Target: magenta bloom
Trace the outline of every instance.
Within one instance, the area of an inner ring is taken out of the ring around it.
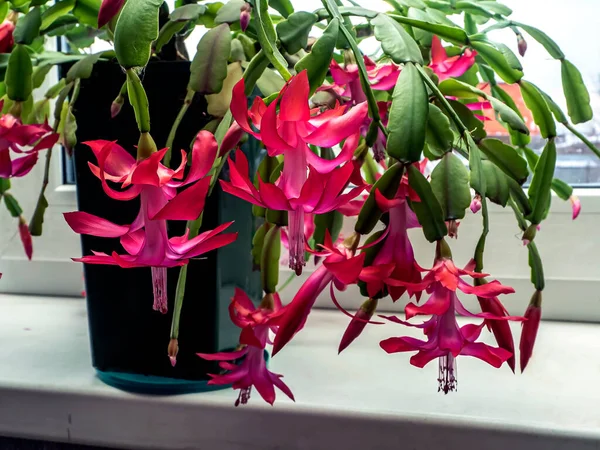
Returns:
[[[273,344],[273,356],[277,353],[302,329],[317,298],[325,288],[333,283],[340,289],[344,289],[347,285],[356,283],[362,270],[366,254],[362,253],[357,256],[353,256],[350,251],[342,247],[334,248],[330,235],[326,234],[323,252],[317,254],[325,257],[320,267],[312,273],[295,295],[291,303],[286,306],[279,323],[279,330]],[[335,301],[333,295],[331,299]]]
[[[0,26],[0,53],[11,53],[14,43],[14,38],[13,34],[15,26],[11,21],[5,20]]]
[[[202,213],[211,178],[206,176],[213,164],[218,149],[212,133],[201,131],[196,139],[192,152],[192,164],[187,177],[183,180],[186,163],[186,154],[182,150],[182,162],[178,170],[171,170],[160,163],[167,149],[154,153],[146,159],[138,162],[125,150],[114,142],[99,140],[86,143],[97,157],[98,166],[89,163],[91,170],[101,181],[105,194],[116,200],[131,200],[139,195],[141,200],[140,210],[132,225],[119,225],[85,212],[73,212],[64,214],[69,226],[77,233],[102,237],[119,238],[126,254],[114,252],[110,255],[97,252],[93,255],[73,259],[83,263],[117,265],[124,268],[151,267],[154,290],[154,309],[167,313],[166,280],[166,268],[185,265],[190,259],[233,242],[238,237],[236,233],[220,234],[232,223],[227,223],[189,239],[186,235],[168,238],[166,220],[194,220]],[[108,185],[107,180],[121,185],[124,190],[114,190]],[[190,186],[177,195],[177,187]]]
[[[33,248],[32,237],[27,224],[24,218],[20,217],[19,222],[18,228],[20,237],[25,253],[29,260],[33,259],[32,258],[33,252]]]
[[[98,18],[98,28],[101,28],[109,22],[112,18],[118,14],[125,2],[125,0],[102,0],[99,11]]]
[[[374,193],[380,210],[389,212],[389,218],[388,233],[380,249],[371,266],[367,267],[361,272],[360,279],[366,283],[368,295],[372,298],[386,288],[394,302],[407,291],[406,284],[419,283],[421,280],[420,267],[415,261],[413,248],[407,233],[408,229],[420,226],[415,214],[410,208],[406,199],[407,196],[412,196],[414,201],[420,201],[414,192],[410,192],[407,184],[402,183],[395,198],[391,201],[384,197],[378,190]],[[420,290],[409,289],[409,294],[420,297]]]
[[[223,189],[249,201],[275,209],[288,211],[290,251],[290,267],[299,274],[305,264],[304,255],[304,212],[327,212],[339,206],[337,198],[341,192],[340,186],[351,178],[352,168],[336,168],[352,159],[355,145],[344,145],[340,154],[334,160],[327,160],[319,157],[309,149],[309,144],[325,147],[335,146],[356,133],[368,113],[366,102],[347,110],[347,106],[339,106],[324,112],[309,109],[308,100],[310,89],[306,71],[302,71],[291,79],[284,87],[276,100],[267,107],[258,97],[248,112],[243,79],[234,87],[231,108],[233,116],[241,128],[263,142],[270,156],[284,155],[284,166],[280,179],[274,184],[261,182],[258,190],[246,186],[248,180],[244,162],[230,183],[222,183]],[[329,182],[334,193],[322,192],[325,187],[329,190]],[[232,187],[238,188],[233,193]]]
[[[524,371],[532,355],[541,319],[541,315],[542,311],[541,306],[542,296],[541,291],[536,291],[532,298],[524,316],[526,320],[523,324],[519,348],[520,354],[520,364],[521,372]]]
[[[367,100],[362,88],[357,64],[346,64],[343,69],[335,60],[332,60],[330,66],[331,75],[336,85],[346,89],[341,92],[341,96],[349,98],[351,103],[355,104],[359,104]],[[390,63],[382,65],[378,65],[365,55],[364,60],[372,90],[387,91],[394,88],[400,73],[400,69],[397,65]]]
[[[579,215],[581,211],[581,204],[580,200],[577,196],[573,195],[571,195],[569,199],[571,203],[572,207],[572,219],[575,220]]]
[[[501,294],[513,293],[514,289],[501,285],[497,280],[476,287],[468,284],[460,278],[466,275],[476,278],[481,278],[487,275],[457,268],[451,260],[443,258],[436,261],[434,266],[419,284],[412,285],[412,289],[426,289],[431,295],[425,304],[420,306],[410,303],[405,307],[406,320],[418,315],[432,315],[431,319],[416,326],[393,317],[385,317],[397,323],[422,328],[428,339],[424,341],[410,337],[394,337],[381,341],[380,345],[387,353],[418,351],[411,358],[410,363],[417,367],[423,367],[433,359],[439,358],[439,389],[445,393],[456,389],[456,357],[463,355],[476,357],[497,368],[512,357],[512,353],[503,348],[498,348],[476,341],[485,323],[478,325],[471,324],[459,327],[455,317],[456,313],[469,317],[477,317],[489,320],[522,320],[522,318],[507,316],[496,316],[490,313],[473,314],[464,307],[456,295],[456,289],[483,298],[493,298]]]
[[[19,119],[9,114],[5,114],[0,117],[0,177],[4,178],[17,177],[21,177],[29,173],[37,161],[39,151],[50,148],[57,142],[59,135],[52,132],[52,129],[46,124],[41,124],[23,125]],[[17,158],[12,158],[11,152],[24,155]],[[4,103],[0,101],[0,110]]]
[[[451,77],[458,77],[464,74],[475,62],[476,52],[468,48],[460,55],[448,57],[447,53],[438,37],[434,35],[432,40],[431,57],[431,63],[429,67],[433,70],[441,81]]]
[[[288,386],[281,380],[282,376],[269,371],[265,361],[264,352],[267,344],[270,343],[269,332],[277,333],[278,318],[283,310],[278,295],[272,297],[272,307],[255,307],[245,292],[236,287],[234,296],[229,307],[229,311],[232,322],[237,326],[242,329],[239,342],[244,348],[238,351],[217,353],[213,354],[197,353],[202,359],[220,361],[219,366],[228,372],[221,374],[209,374],[212,378],[208,383],[212,385],[223,385],[232,384],[234,389],[239,389],[240,393],[235,405],[246,404],[250,397],[252,387],[254,386],[263,399],[270,404],[274,403],[276,396],[274,386],[278,388],[294,401],[294,397]]]

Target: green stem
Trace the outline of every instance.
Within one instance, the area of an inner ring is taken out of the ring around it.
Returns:
[[[150,119],[148,99],[144,88],[136,72],[131,68],[127,70],[127,83],[128,95],[130,103],[134,109],[135,116],[139,131],[142,133],[146,133],[150,132]]]
[[[183,103],[181,108],[176,118],[173,123],[167,139],[166,146],[168,149],[163,159],[163,164],[168,167],[170,167],[171,156],[173,143],[175,139],[177,132],[179,126],[191,104],[195,93],[192,89],[188,89]]]
[[[477,244],[474,257],[476,265],[475,268],[475,272],[482,272],[484,267],[483,261],[486,239],[489,233],[489,213],[488,209],[487,200],[484,195],[481,197],[482,209],[481,209],[483,220],[483,228],[482,233]]]
[[[574,126],[567,122],[564,122],[563,125],[577,137],[597,156],[600,158],[600,149],[599,149],[590,141],[582,134],[577,130],[576,130]]]

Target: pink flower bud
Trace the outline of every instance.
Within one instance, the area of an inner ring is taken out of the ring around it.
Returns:
[[[572,205],[572,219],[575,220],[579,215],[581,211],[581,203],[578,197],[574,195],[572,195],[569,199]]]
[[[536,235],[538,229],[538,225],[531,224],[526,230],[523,235],[522,240],[524,245],[528,245],[531,241],[533,241]]]
[[[520,362],[521,372],[524,371],[532,355],[541,318],[541,307],[542,295],[541,291],[536,291],[532,297],[532,298],[524,316],[526,320],[523,324],[519,348],[520,352]]]
[[[24,218],[20,217],[19,220],[19,232],[22,243],[26,254],[29,260],[31,260],[33,251],[32,241],[32,237],[30,233],[29,228]]]
[[[479,212],[482,207],[481,196],[480,197],[478,193],[477,195],[475,195],[470,205],[470,210],[471,208],[472,213],[477,214],[475,213]]]
[[[244,4],[240,9],[240,26],[242,31],[246,31],[250,21],[252,8],[249,3],[244,3]]]
[[[177,360],[176,358],[178,353],[178,340],[173,338],[172,338],[169,343],[168,348],[168,354],[172,367],[175,367]]]
[[[527,50],[527,42],[521,34],[517,34],[518,49],[519,53],[522,57],[524,57]]]
[[[508,321],[504,320],[485,320],[486,324],[493,334],[499,347],[513,354],[506,362],[513,372],[515,371],[514,342],[511,330]],[[487,298],[478,297],[478,299],[482,312],[492,314],[495,316],[502,317],[507,315],[504,307],[497,297]]]
[[[338,353],[340,353],[350,345],[362,332],[374,313],[378,302],[376,299],[367,299],[361,306],[353,318],[345,331],[338,348]]]
[[[446,223],[448,231],[448,237],[453,238],[457,239],[458,237],[458,230],[460,223],[455,220],[451,220]]]
[[[119,114],[124,103],[124,99],[123,96],[119,95],[112,103],[110,108],[111,118],[114,118]]]

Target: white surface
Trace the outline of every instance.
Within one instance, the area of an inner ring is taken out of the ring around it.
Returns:
[[[378,340],[407,330],[397,325],[373,326],[343,354],[337,357],[336,348],[348,318],[335,311],[313,311],[305,330],[272,362],[272,370],[283,375],[296,396],[296,405],[280,394],[273,408],[254,397],[248,406],[234,408],[235,393],[230,390],[172,397],[153,397],[124,393],[105,385],[96,378],[90,364],[85,302],[77,299],[54,299],[0,295],[0,361],[0,435],[136,448],[217,449],[299,449],[483,449],[572,450],[600,448],[600,389],[597,382],[600,365],[600,325],[543,322],[536,353],[525,375],[513,375],[507,367],[496,370],[473,358],[458,359],[459,392],[445,396],[437,393],[437,364],[419,370],[408,365],[408,355],[387,355],[378,348]]]

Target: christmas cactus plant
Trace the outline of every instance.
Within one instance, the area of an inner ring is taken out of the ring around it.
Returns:
[[[418,368],[438,359],[440,392],[456,390],[456,359],[462,355],[473,356],[495,367],[516,368],[516,351],[508,321],[521,321],[520,370],[524,370],[532,354],[540,321],[544,275],[535,235],[549,211],[552,193],[572,203],[574,219],[581,207],[570,186],[555,177],[557,123],[572,131],[598,156],[600,152],[572,126],[592,119],[588,92],[578,71],[547,33],[511,19],[511,9],[494,0],[388,0],[388,12],[373,11],[351,0],[325,0],[317,11],[295,11],[289,0],[233,0],[223,3],[177,1],[172,11],[163,0],[31,0],[11,0],[0,4],[0,62],[5,73],[0,128],[0,196],[18,224],[27,256],[32,257],[32,236],[40,235],[47,202],[45,195],[52,149],[58,142],[70,151],[75,144],[78,115],[74,108],[81,80],[89,78],[97,62],[115,59],[123,70],[123,85],[107,114],[118,115],[125,101],[131,104],[140,133],[136,159],[116,142],[97,140],[85,143],[97,161],[88,165],[108,197],[121,202],[140,197],[139,213],[131,224],[117,224],[85,212],[66,213],[64,218],[76,233],[119,239],[121,246],[109,254],[96,252],[76,260],[86,263],[150,268],[156,313],[168,314],[166,269],[181,265],[171,336],[165,336],[165,350],[173,365],[177,364],[179,318],[182,313],[187,265],[190,259],[234,242],[236,234],[226,232],[229,222],[199,234],[206,197],[216,187],[251,204],[261,223],[254,236],[252,256],[261,273],[263,299],[256,305],[243,290],[237,289],[229,307],[231,321],[240,328],[239,346],[231,352],[197,355],[201,358],[218,361],[222,371],[211,375],[211,383],[229,385],[240,391],[236,404],[248,402],[253,386],[268,404],[275,401],[275,386],[293,400],[291,389],[265,363],[264,350],[271,344],[275,356],[303,329],[317,298],[323,291],[350,320],[338,348],[343,352],[368,326],[389,326],[392,335],[372,351],[412,353],[410,363]],[[508,315],[499,297],[515,291],[490,277],[484,266],[486,239],[490,226],[489,201],[514,211],[515,225],[529,251],[533,296],[522,317]],[[166,142],[153,140],[143,72],[150,60],[188,60],[185,40],[196,28],[206,28],[191,62],[186,96]],[[489,32],[502,29],[514,33],[520,57],[526,57],[527,39],[537,40],[560,66],[568,115],[554,100],[524,76],[520,60],[507,46],[489,39]],[[10,187],[10,178],[27,176],[41,155],[45,154],[45,180],[29,225]],[[172,148],[179,125],[195,96],[206,96],[211,123],[198,133],[188,149]],[[481,216],[481,234],[470,261],[453,260],[450,238],[458,238],[459,221],[472,212]],[[279,300],[281,248],[286,246],[288,263],[295,276],[301,275],[309,258],[318,265],[287,305]],[[530,149],[530,130],[504,84],[516,84],[545,145],[541,153]],[[419,228],[431,246],[432,264],[425,268],[416,263],[408,229]],[[246,139],[257,139],[266,151],[255,174],[240,146]],[[364,302],[356,313],[349,313],[335,295],[351,285]],[[40,95],[37,90],[56,64],[72,63],[66,75]],[[501,140],[486,135],[485,121],[500,122],[511,139]],[[187,230],[182,236],[168,237],[166,220],[187,220]],[[381,313],[402,296],[407,298],[404,317]],[[67,41],[69,52],[51,52],[46,44],[57,35]],[[468,311],[456,292],[477,297],[481,311]],[[87,49],[98,38],[111,44],[114,49],[93,53]],[[342,220],[354,216],[354,232],[340,237]],[[486,326],[497,340],[494,346],[481,342],[478,337]],[[422,340],[402,335],[401,327],[415,327],[423,333]],[[364,54],[362,41],[378,42],[374,54]],[[171,152],[182,152],[182,164],[171,167]],[[474,319],[459,327],[456,315]]]

